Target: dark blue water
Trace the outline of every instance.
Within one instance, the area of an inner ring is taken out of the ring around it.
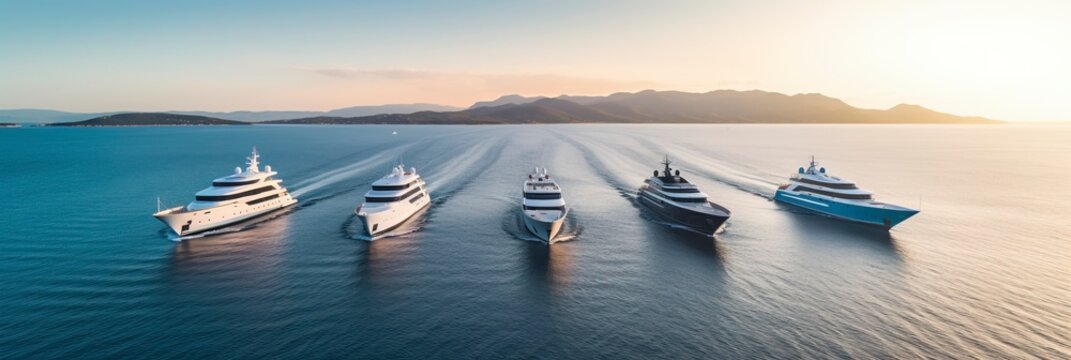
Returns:
[[[0,130],[0,184],[7,198],[0,212],[0,358],[320,358],[363,357],[428,358],[695,358],[904,357],[1067,358],[1071,352],[1071,148],[1069,127],[962,126],[571,126],[264,126],[242,127],[36,128]],[[168,205],[181,205],[216,177],[230,173],[254,145],[301,201],[299,205],[241,231],[174,243],[152,216],[158,195]],[[889,232],[815,216],[769,201],[775,187],[813,154],[833,173],[855,180],[887,201],[922,207],[922,213]],[[634,190],[667,153],[677,159],[686,176],[734,213],[725,231],[712,240],[665,226],[634,204]],[[434,202],[414,233],[370,242],[361,239],[352,211],[369,185],[400,159],[418,168],[429,184]],[[546,166],[558,179],[572,208],[568,230],[575,239],[549,246],[529,240],[518,223],[519,189],[529,167]]]

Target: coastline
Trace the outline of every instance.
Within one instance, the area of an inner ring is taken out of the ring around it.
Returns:
[[[515,126],[564,125],[644,125],[648,126],[671,125],[693,125],[697,126],[714,125],[738,125],[755,126],[778,125],[795,126],[799,125],[808,126],[836,126],[840,125],[853,126],[995,126],[1018,125],[1048,126],[1053,125],[1067,125],[1071,126],[1071,122],[1057,122],[1047,123],[1043,122],[1025,123],[1003,122],[969,123],[852,123],[826,122],[789,123],[779,122],[730,122],[708,123],[681,122],[641,123],[617,122],[572,122],[568,123],[521,123],[517,124],[505,123],[361,123],[357,124],[337,123],[256,123],[234,124],[135,124],[113,125],[73,125],[41,124],[36,127],[63,128],[113,128],[136,127],[198,127],[259,126]]]

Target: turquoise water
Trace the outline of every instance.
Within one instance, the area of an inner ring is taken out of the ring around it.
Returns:
[[[307,126],[89,128],[29,128],[0,130],[0,182],[8,197],[0,213],[0,355],[12,358],[165,358],[512,357],[579,358],[846,357],[1067,358],[1071,352],[1071,141],[1071,126],[925,126],[569,125],[565,126]],[[152,216],[158,195],[167,206],[183,204],[215,178],[231,173],[254,145],[300,200],[300,205],[241,231],[174,243]],[[879,199],[923,210],[890,232],[822,217],[770,201],[775,188],[813,155],[834,175],[845,177],[878,194]],[[667,226],[634,204],[634,191],[665,154],[675,159],[685,176],[734,213],[723,233],[707,240]],[[434,203],[409,234],[370,242],[363,239],[352,211],[369,185],[400,159],[418,168],[429,184]],[[533,166],[545,166],[559,179],[572,210],[566,229],[574,239],[547,247],[526,235],[517,217],[522,179]]]

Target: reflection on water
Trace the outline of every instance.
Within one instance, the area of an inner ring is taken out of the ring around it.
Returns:
[[[355,251],[355,265],[359,279],[378,285],[391,285],[392,280],[396,280],[395,276],[413,261],[413,250],[419,237],[419,232],[407,232],[403,234],[380,238],[373,240],[355,240],[357,247]]]
[[[206,271],[205,267],[238,267],[249,266],[255,268],[269,268],[277,265],[282,243],[288,236],[289,217],[286,210],[281,210],[264,218],[254,219],[252,224],[242,224],[243,231],[220,234],[177,242],[171,251],[171,271],[177,274],[186,271]]]
[[[840,249],[865,249],[870,254],[893,260],[898,263],[902,261],[903,255],[890,231],[879,227],[845,221],[807,211],[786,204],[776,203],[777,207],[785,211],[787,224],[794,233],[807,235],[800,241],[817,242],[823,242],[822,246],[838,247]]]
[[[271,305],[271,300],[279,298],[283,294],[280,290],[286,287],[283,264],[286,243],[289,236],[290,220],[288,216],[279,216],[261,221],[243,231],[216,235],[183,241],[174,245],[163,284],[161,301],[172,304],[168,312],[179,318],[209,315],[218,321],[257,324],[276,316],[276,307]]]
[[[653,223],[645,226],[648,230],[645,240],[653,255],[651,259],[652,266],[663,268],[674,268],[680,264],[661,264],[667,259],[676,259],[676,261],[685,261],[695,265],[697,269],[705,269],[704,274],[708,275],[704,281],[720,279],[724,276],[725,270],[722,245],[717,237],[712,238],[689,230],[666,226],[660,223]]]
[[[571,270],[573,265],[570,250],[571,244],[563,243],[557,243],[550,245],[539,242],[523,242],[528,265],[527,272],[532,280],[538,284],[542,284],[554,294],[561,294],[569,284]]]

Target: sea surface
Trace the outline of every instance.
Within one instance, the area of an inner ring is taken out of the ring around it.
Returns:
[[[1071,358],[1071,126],[624,125],[500,126],[277,126],[237,127],[31,128],[0,130],[0,186],[6,199],[0,209],[0,358],[24,359],[125,358],[610,358]],[[255,146],[301,203],[234,232],[176,242],[153,217],[158,196],[167,207],[185,204],[214,178],[230,174]],[[923,210],[890,232],[830,219],[770,201],[775,188],[813,155],[830,173],[856,181],[886,201]],[[733,213],[724,231],[709,239],[676,229],[636,205],[635,190],[667,154],[691,181]],[[398,236],[368,241],[353,213],[370,184],[401,160],[427,179],[434,204]],[[562,185],[570,208],[566,241],[547,246],[525,233],[519,219],[520,187],[530,168],[544,165]]]

